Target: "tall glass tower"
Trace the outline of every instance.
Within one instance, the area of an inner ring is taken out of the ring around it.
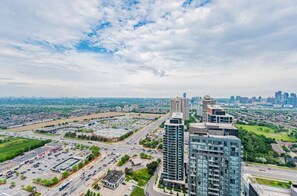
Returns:
[[[172,187],[175,186],[179,183],[176,181],[184,181],[184,128],[183,113],[173,113],[171,118],[166,121],[164,126],[165,132],[163,138],[163,171],[162,175],[163,185]]]
[[[229,125],[218,125],[217,130],[211,130],[216,132],[218,135],[210,135],[207,131],[207,124],[196,124],[192,131],[190,125],[189,152],[189,166],[188,173],[189,171],[188,180],[189,196],[240,196],[241,190],[241,143],[240,139],[233,135],[228,135],[231,133],[235,133],[234,130],[230,131]]]

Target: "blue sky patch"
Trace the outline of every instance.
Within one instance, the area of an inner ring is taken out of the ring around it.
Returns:
[[[137,24],[133,25],[134,29],[136,29],[147,24],[153,23],[153,21],[151,21],[144,19],[146,20],[139,21]]]
[[[107,49],[103,47],[95,46],[92,44],[91,44],[89,40],[82,40],[75,46],[78,52],[87,52],[104,53],[109,53],[111,52],[107,50]]]

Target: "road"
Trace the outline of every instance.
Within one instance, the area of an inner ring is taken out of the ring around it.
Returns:
[[[155,181],[156,178],[159,172],[161,166],[159,166],[155,173],[153,177],[151,177],[151,178],[145,189],[145,192],[146,196],[166,196],[167,194],[159,192],[158,192],[153,188]]]
[[[297,169],[296,171],[292,170],[281,169],[277,168],[264,166],[252,165],[247,165],[249,166],[244,166],[244,172],[253,175],[257,175],[259,176],[273,178],[287,180],[297,182]]]

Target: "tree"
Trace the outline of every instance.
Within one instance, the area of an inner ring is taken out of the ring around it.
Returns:
[[[156,161],[154,161],[152,162],[148,164],[147,163],[147,167],[146,165],[149,174],[152,175],[153,175],[155,171],[158,166],[159,163]]]
[[[296,167],[296,164],[292,161],[288,161],[286,164],[287,167]]]
[[[16,185],[16,184],[13,180],[10,184],[10,187],[15,187]]]
[[[72,168],[73,171],[77,171],[78,169],[78,165],[74,165]]]
[[[66,178],[70,175],[68,171],[64,171],[61,175],[62,175],[62,178]]]
[[[53,185],[54,184],[57,184],[59,181],[57,177],[54,177],[52,180]]]

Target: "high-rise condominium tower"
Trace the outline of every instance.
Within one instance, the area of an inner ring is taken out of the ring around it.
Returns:
[[[171,118],[166,121],[164,126],[165,132],[163,138],[163,171],[162,176],[163,184],[171,187],[176,186],[177,183],[184,180],[184,123],[183,118],[181,113],[173,113]]]
[[[190,111],[189,104],[189,99],[187,98],[175,97],[177,98],[172,98],[170,101],[170,115],[172,115],[174,113],[182,113],[183,115],[183,120],[189,120],[189,109]]]
[[[236,137],[238,133],[236,128],[229,124],[205,123],[196,123],[190,125],[189,152],[189,166],[188,173],[189,171],[188,180],[189,196],[240,196],[241,184],[241,143],[240,139]]]
[[[207,122],[207,117],[208,105],[215,105],[216,103],[216,101],[208,95],[207,95],[203,97],[202,104],[202,120],[203,122]]]

